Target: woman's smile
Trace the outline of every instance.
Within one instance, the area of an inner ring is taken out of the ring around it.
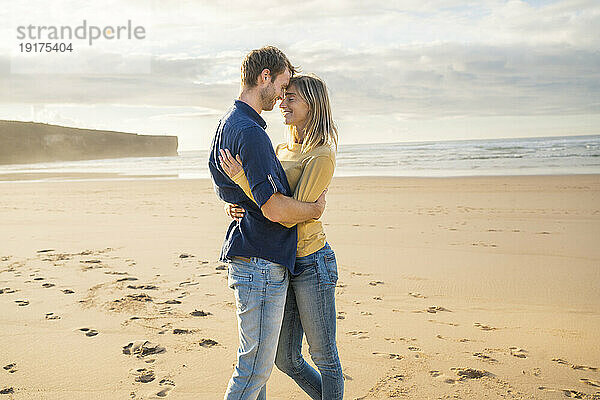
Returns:
[[[292,125],[302,129],[306,123],[309,111],[309,105],[296,93],[296,89],[292,84],[287,90],[285,96],[280,104],[280,108],[283,114],[285,123],[287,125]]]

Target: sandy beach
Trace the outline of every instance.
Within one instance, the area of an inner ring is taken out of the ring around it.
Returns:
[[[339,350],[346,380],[346,399],[600,399],[600,175],[440,178],[335,178],[329,190],[327,208],[322,220],[339,265],[337,296]],[[237,337],[233,292],[226,285],[227,270],[217,259],[228,220],[209,180],[95,180],[68,182],[31,182],[13,176],[0,187],[0,399],[148,399],[155,398],[209,400],[222,398],[235,361]],[[269,399],[308,399],[289,377],[274,369],[268,385]]]

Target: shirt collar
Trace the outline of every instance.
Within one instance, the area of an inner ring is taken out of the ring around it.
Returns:
[[[235,100],[235,104],[234,102],[235,107],[243,112],[249,117],[256,122],[264,129],[266,129],[267,125],[264,119],[248,104],[240,100]]]

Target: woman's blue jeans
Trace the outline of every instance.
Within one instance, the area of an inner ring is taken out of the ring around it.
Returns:
[[[336,324],[335,289],[338,276],[336,258],[332,249],[327,243],[323,248],[308,256],[296,258],[296,265],[304,269],[300,275],[290,277],[283,319],[275,361],[277,367],[292,378],[313,400],[337,400],[343,398],[344,381],[336,343]],[[318,372],[305,361],[301,353],[303,334],[306,334],[312,360],[319,370]]]

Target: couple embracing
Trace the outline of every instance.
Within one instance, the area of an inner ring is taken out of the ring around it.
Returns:
[[[333,122],[327,90],[323,81],[314,75],[296,75],[296,69],[279,49],[269,46],[250,52],[243,61],[241,68],[242,87],[239,97],[219,122],[209,155],[209,166],[217,196],[227,203],[225,212],[232,217],[221,252],[221,260],[228,263],[228,283],[235,293],[239,338],[236,366],[224,396],[226,400],[266,400],[266,384],[274,364],[293,379],[312,399],[342,400],[344,383],[336,342],[335,286],[337,281],[337,266],[335,254],[327,242],[320,219],[325,207],[325,194],[333,176],[337,143],[337,130]],[[278,99],[289,131],[288,142],[274,148],[265,130],[266,124],[260,113],[273,109]],[[310,355],[318,371],[306,362],[301,353],[304,334],[308,342]]]

